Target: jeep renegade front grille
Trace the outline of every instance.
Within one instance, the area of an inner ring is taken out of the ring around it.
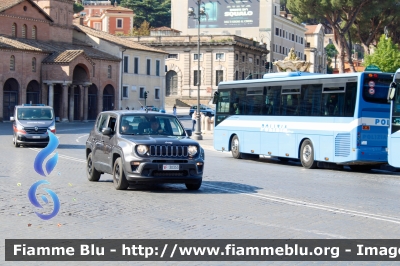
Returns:
[[[188,148],[187,146],[167,145],[151,145],[150,148],[150,156],[157,157],[188,157]]]

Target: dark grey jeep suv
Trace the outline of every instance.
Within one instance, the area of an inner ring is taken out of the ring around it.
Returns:
[[[103,173],[113,174],[113,183],[117,190],[127,189],[130,183],[152,182],[169,183],[184,183],[189,190],[197,190],[201,186],[204,167],[204,151],[197,142],[189,138],[191,131],[185,130],[180,122],[175,116],[161,113],[148,113],[141,111],[119,111],[108,111],[100,113],[97,118],[95,125],[86,142],[87,176],[90,181],[98,181]]]

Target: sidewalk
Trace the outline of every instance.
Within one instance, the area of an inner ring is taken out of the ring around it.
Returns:
[[[213,143],[213,136],[212,132],[202,132],[202,140],[198,140],[198,141],[202,148],[209,150],[214,150]],[[196,134],[193,133],[191,138],[195,139],[194,138],[194,135]]]

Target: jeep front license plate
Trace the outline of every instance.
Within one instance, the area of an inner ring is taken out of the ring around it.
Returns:
[[[39,136],[32,136],[32,138],[39,139],[41,137]]]
[[[163,170],[167,171],[168,170],[179,170],[179,165],[163,165]]]

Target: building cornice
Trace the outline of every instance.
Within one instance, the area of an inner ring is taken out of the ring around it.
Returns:
[[[30,21],[40,22],[50,24],[53,22],[46,20],[38,19],[26,17],[16,15],[12,15],[0,13],[0,17],[4,17],[20,19]]]
[[[202,42],[200,43],[200,47],[208,47],[211,49],[215,46],[237,46],[251,50],[260,52],[265,53],[269,53],[269,50],[246,44],[236,41],[231,41],[229,42]],[[147,46],[155,47],[159,48],[166,47],[189,47],[187,46],[193,47],[197,47],[197,42],[173,42],[175,43],[169,42],[156,43],[152,42],[139,42]]]

